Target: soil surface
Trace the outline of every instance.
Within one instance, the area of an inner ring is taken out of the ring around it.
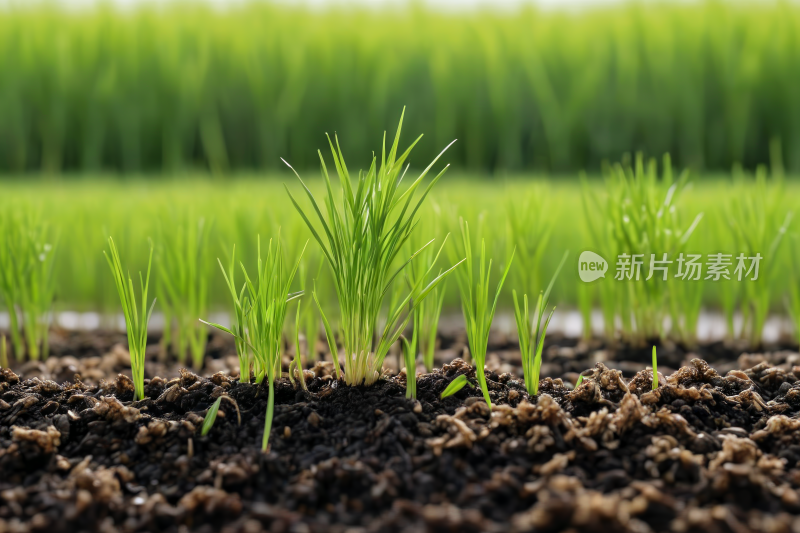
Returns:
[[[331,376],[331,363],[318,363],[308,372],[308,391],[297,390],[284,378],[277,383],[275,414],[268,453],[260,451],[268,391],[254,384],[239,383],[227,338],[212,336],[203,377],[158,360],[162,355],[154,339],[149,355],[145,400],[133,402],[133,385],[122,371],[128,364],[122,336],[68,333],[52,344],[56,356],[43,363],[28,363],[0,371],[0,532],[47,531],[355,532],[360,531],[670,531],[689,532],[800,531],[800,353],[788,350],[731,356],[713,367],[687,350],[666,346],[659,353],[659,387],[653,391],[648,349],[603,346],[599,341],[552,343],[542,373],[565,378],[543,378],[538,396],[530,397],[513,370],[518,366],[511,346],[494,339],[487,373],[493,406],[490,411],[477,388],[466,388],[442,401],[439,394],[461,373],[475,385],[474,369],[460,358],[458,339],[443,338],[439,358],[452,361],[418,379],[418,401],[405,399],[405,372],[396,373],[370,388],[345,386]],[[200,435],[206,409],[223,393],[235,401],[222,401],[218,418],[207,436]],[[583,384],[572,390],[577,371],[584,371]],[[75,350],[78,345],[92,346],[92,352]]]

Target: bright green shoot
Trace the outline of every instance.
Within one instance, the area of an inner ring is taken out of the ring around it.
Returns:
[[[492,262],[490,258],[487,263],[485,240],[481,240],[480,257],[477,272],[475,268],[468,223],[460,219],[463,242],[463,250],[466,256],[465,267],[457,271],[456,277],[461,295],[462,310],[467,332],[470,351],[474,362],[479,383],[487,404],[491,408],[491,403],[484,369],[490,329],[492,324],[501,290],[508,273],[514,257],[513,251],[508,260],[504,271],[498,283],[493,300],[489,299],[489,285]]]
[[[37,360],[48,357],[49,341],[48,335],[50,315],[55,292],[53,269],[56,247],[52,242],[48,225],[31,211],[23,210],[17,213],[9,213],[0,218],[0,234],[4,235],[0,246],[0,288],[9,316],[11,341],[15,356],[20,361],[26,352],[30,360]]]
[[[416,365],[417,343],[417,329],[415,325],[412,335],[412,340],[409,342],[405,336],[401,336],[403,354],[406,371],[406,398],[412,399],[416,399],[416,392],[417,388],[416,377]]]
[[[155,302],[155,298],[148,309],[147,305],[149,284],[153,253],[153,247],[151,242],[147,273],[145,278],[139,273],[141,289],[141,307],[138,307],[132,279],[128,274],[127,281],[123,270],[121,260],[113,239],[109,237],[108,241],[110,255],[103,251],[113,275],[122,306],[125,320],[129,349],[135,400],[144,399],[144,372],[147,338],[147,328]]]
[[[294,376],[295,370],[298,375],[298,380],[303,390],[307,390],[302,359],[300,349],[300,342],[299,338],[301,325],[301,308],[300,299],[298,302],[296,313],[294,339],[294,357],[289,367],[288,374],[290,380],[293,386],[296,386]]]
[[[220,405],[221,405],[222,397],[220,395],[208,410],[204,418],[204,421],[201,430],[201,435],[206,436],[209,432],[213,426],[216,420]]]
[[[527,294],[523,296],[523,305],[520,309],[516,291],[512,291],[515,310],[515,316],[518,332],[524,379],[528,393],[533,396],[538,394],[539,381],[545,337],[547,329],[556,307],[551,310],[542,327],[542,322],[553,285],[568,256],[566,251],[545,292],[540,294],[531,320]]]
[[[240,376],[240,382],[245,383],[249,383],[251,370],[252,356],[247,342],[246,329],[245,306],[245,292],[247,288],[246,284],[242,284],[241,289],[237,292],[235,277],[235,253],[236,249],[234,244],[232,251],[227,272],[220,259],[218,259],[218,263],[225,279],[226,285],[231,296],[234,310],[232,327],[230,332],[235,338],[237,354],[239,360]]]
[[[579,376],[575,384],[574,389],[577,389],[581,384],[583,380],[584,376],[581,374],[579,374]]]
[[[217,418],[220,406],[223,399],[227,400],[233,404],[237,412],[238,424],[241,425],[241,414],[238,405],[234,399],[226,395],[220,395],[208,410],[204,418],[204,421],[201,430],[201,436],[206,436],[213,426]]]
[[[427,372],[432,372],[434,365],[434,359],[439,322],[443,305],[447,282],[446,278],[434,289],[429,297],[414,309],[413,324],[414,331],[412,345],[416,353],[418,348],[422,353],[424,366]],[[425,282],[423,277],[431,273],[436,258],[433,247],[426,247],[420,253],[415,261],[411,262],[407,274],[407,279],[411,288],[420,281]],[[449,234],[445,236],[444,243],[448,240]]]
[[[466,386],[468,386],[473,389],[474,387],[467,379],[466,375],[461,374],[452,380],[441,394],[440,397],[442,399],[454,395]]]
[[[407,170],[406,161],[417,140],[404,152],[397,153],[402,124],[402,116],[394,141],[387,154],[385,136],[380,161],[374,155],[369,170],[359,172],[357,180],[353,183],[337,139],[329,141],[334,163],[340,182],[340,190],[335,192],[324,158],[319,154],[326,191],[324,206],[327,214],[323,214],[322,207],[305,183],[295,172],[313,209],[313,214],[302,208],[286,186],[289,197],[320,246],[332,272],[340,308],[341,336],[345,356],[344,377],[339,365],[331,328],[319,305],[335,364],[337,379],[344,379],[348,385],[373,384],[381,377],[384,358],[408,323],[414,310],[456,266],[450,268],[425,285],[421,281],[403,298],[389,309],[385,325],[380,332],[377,326],[385,298],[397,278],[420,250],[407,259],[399,256],[412,233],[420,206],[447,167],[422,188],[423,180],[444,151],[404,190],[400,187]],[[415,201],[415,195],[421,188],[422,194]],[[313,224],[310,216],[317,220]]]
[[[267,250],[266,260],[262,260],[260,236],[258,242],[258,260],[256,277],[251,279],[244,265],[239,263],[245,279],[246,294],[243,288],[238,294],[232,278],[222,270],[230,290],[234,297],[237,319],[242,321],[245,335],[218,324],[202,321],[207,324],[226,332],[245,342],[253,356],[253,366],[256,383],[260,383],[266,378],[268,383],[269,394],[262,445],[262,450],[267,451],[274,408],[274,381],[280,377],[283,332],[288,303],[302,294],[301,292],[290,294],[289,290],[298,268],[300,258],[289,271],[284,263],[280,237],[275,242],[271,240]]]
[[[208,301],[209,270],[208,243],[210,225],[202,218],[195,220],[187,217],[167,221],[169,228],[161,228],[156,263],[159,275],[157,288],[160,294],[160,299],[166,311],[165,332],[172,341],[172,347],[180,363],[184,363],[188,351],[191,355],[193,367],[197,369],[202,368],[207,339],[207,331],[196,319],[207,314]],[[177,320],[177,329],[174,336],[171,332],[171,316]]]
[[[658,380],[657,359],[656,346],[653,346],[652,351],[652,369],[653,379],[652,386],[653,390],[658,389]]]
[[[320,330],[320,320],[316,306],[312,299],[308,298],[301,306],[301,313],[302,329],[304,334],[306,345],[306,358],[311,361],[316,361],[318,356],[316,346]],[[316,254],[310,253],[311,258],[302,260],[299,270],[300,287],[304,294],[310,293],[307,289],[310,281],[311,286],[319,278],[324,261],[318,252]],[[312,269],[310,266],[317,265]],[[313,272],[314,276],[310,276]]]

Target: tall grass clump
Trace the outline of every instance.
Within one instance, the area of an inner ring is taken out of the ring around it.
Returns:
[[[55,291],[54,270],[56,251],[55,239],[49,226],[38,213],[26,208],[18,209],[9,208],[0,218],[0,288],[0,292],[9,316],[9,332],[15,357],[21,361],[26,353],[30,361],[48,357],[49,352],[49,328]]]
[[[756,347],[761,345],[764,326],[777,290],[784,293],[786,286],[781,278],[780,264],[783,258],[781,254],[794,214],[786,204],[784,180],[780,174],[770,177],[765,167],[759,167],[752,179],[740,171],[733,175],[735,194],[731,196],[726,211],[728,225],[733,236],[735,248],[728,258],[730,265],[728,270],[730,279],[724,282],[729,295],[729,309],[738,301],[744,322],[740,335],[748,340],[751,346]],[[730,333],[734,334],[732,320],[729,320]],[[796,278],[796,270],[790,278]]]
[[[470,352],[475,366],[478,379],[484,398],[488,406],[492,406],[484,369],[490,331],[501,290],[514,258],[513,250],[506,264],[493,296],[490,300],[490,278],[492,267],[492,259],[487,260],[485,239],[481,239],[480,253],[476,270],[468,222],[460,220],[463,248],[458,251],[465,254],[465,266],[456,272],[456,278],[461,296],[461,305],[467,333]]]
[[[584,187],[587,226],[593,241],[609,263],[608,279],[599,282],[604,288],[613,287],[616,300],[615,313],[620,313],[624,336],[633,342],[641,344],[649,338],[658,338],[664,334],[664,317],[671,315],[674,332],[683,339],[692,341],[700,308],[703,281],[688,274],[684,264],[683,277],[678,277],[679,261],[686,250],[689,241],[704,214],[697,213],[688,224],[683,221],[681,198],[689,183],[689,174],[685,171],[675,180],[669,156],[665,156],[660,178],[655,160],[646,161],[638,154],[634,165],[618,164],[607,169],[606,195],[591,194],[589,187]],[[609,306],[604,306],[604,321],[613,323],[615,316]],[[603,298],[611,297],[607,289]],[[622,262],[628,265],[620,269]]]
[[[341,189],[336,194],[324,159],[319,151],[326,192],[324,203],[325,215],[315,196],[297,174],[313,212],[303,209],[287,187],[287,193],[319,245],[332,272],[340,309],[342,342],[346,364],[342,375],[330,325],[323,313],[323,321],[334,361],[337,379],[344,379],[348,385],[372,384],[380,377],[384,358],[409,321],[415,309],[456,266],[436,276],[426,285],[419,281],[401,301],[390,307],[384,327],[378,332],[378,320],[384,300],[393,283],[421,250],[407,258],[399,256],[413,231],[417,214],[425,198],[447,169],[443,169],[423,188],[423,180],[444,151],[405,188],[400,187],[408,167],[403,168],[411,151],[421,137],[401,154],[398,149],[403,120],[402,115],[395,138],[387,153],[385,133],[380,159],[373,156],[369,170],[359,172],[354,185],[338,140],[328,140]],[[415,193],[422,188],[422,194],[415,198]]]
[[[531,317],[527,293],[523,295],[523,304],[520,306],[516,291],[512,291],[515,313],[515,317],[518,333],[524,379],[528,393],[533,397],[538,394],[540,372],[546,332],[556,307],[554,307],[542,325],[549,299],[549,295],[562,267],[568,256],[569,252],[565,253],[559,266],[545,291],[539,295],[534,311],[533,317]]]
[[[257,266],[255,277],[251,278],[242,262],[240,266],[244,280],[242,289],[238,289],[232,276],[233,266],[227,272],[222,268],[223,275],[234,300],[235,315],[234,328],[230,329],[221,325],[202,320],[200,321],[232,335],[238,340],[237,350],[248,347],[252,354],[252,360],[256,383],[260,384],[266,379],[268,385],[269,393],[262,444],[262,450],[267,451],[274,409],[274,381],[280,377],[284,324],[289,302],[301,296],[301,292],[289,293],[303,252],[290,270],[285,263],[280,236],[268,244],[266,258],[262,259],[261,241],[259,236],[257,248]],[[243,377],[248,373],[240,351],[240,372]]]
[[[144,371],[146,351],[148,324],[156,301],[155,298],[149,308],[147,306],[148,294],[153,252],[153,247],[151,243],[146,278],[139,272],[140,286],[140,297],[141,307],[138,306],[133,281],[129,274],[125,277],[119,253],[113,240],[110,236],[108,240],[109,253],[104,252],[113,276],[120,299],[122,305],[126,328],[134,387],[134,400],[144,399]]]
[[[165,315],[164,332],[165,347],[171,347],[181,365],[186,359],[187,353],[191,355],[192,365],[197,369],[202,367],[207,340],[207,329],[196,320],[207,314],[208,304],[209,268],[210,262],[208,240],[211,225],[204,218],[194,219],[188,215],[166,219],[162,224],[156,261],[159,276],[157,285],[159,297]],[[173,330],[173,319],[177,328]]]

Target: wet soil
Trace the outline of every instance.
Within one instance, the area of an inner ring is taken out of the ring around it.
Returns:
[[[689,532],[800,531],[800,354],[788,349],[748,354],[727,346],[702,348],[716,370],[692,351],[665,345],[659,353],[659,387],[653,391],[648,350],[556,339],[547,349],[544,378],[537,396],[530,397],[518,376],[518,356],[511,343],[495,337],[487,366],[493,409],[488,408],[477,389],[466,388],[444,400],[438,398],[451,380],[463,373],[475,384],[474,368],[456,357],[464,352],[458,338],[443,338],[438,358],[448,363],[418,379],[418,401],[405,399],[405,372],[396,373],[372,387],[348,387],[332,378],[330,363],[317,363],[309,373],[309,391],[296,390],[285,378],[277,382],[275,414],[268,453],[261,450],[267,395],[263,387],[238,381],[231,346],[225,338],[212,335],[202,378],[163,358],[155,339],[148,351],[146,399],[133,403],[133,386],[122,370],[129,364],[119,334],[64,334],[52,344],[56,357],[0,371],[0,532],[49,531],[351,532],[362,531],[668,531]],[[218,419],[208,435],[199,434],[204,414],[215,399],[224,393],[236,402],[222,402]],[[571,384],[582,370],[584,382],[574,391]]]

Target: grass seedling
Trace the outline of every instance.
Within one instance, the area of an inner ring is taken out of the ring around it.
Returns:
[[[188,217],[178,220],[170,220],[168,230],[162,227],[156,263],[159,275],[158,284],[162,305],[165,309],[165,334],[172,337],[172,347],[180,363],[184,363],[188,351],[191,355],[192,365],[197,369],[202,367],[207,339],[207,331],[196,319],[207,314],[209,274],[208,242],[210,227],[202,217],[196,221]],[[173,315],[177,322],[177,330],[171,335],[171,319]]]
[[[406,371],[406,398],[411,399],[416,399],[416,365],[417,343],[417,331],[416,324],[412,336],[410,343],[405,336],[401,336],[403,354]]]
[[[298,375],[298,380],[303,390],[307,390],[307,388],[304,373],[304,367],[301,356],[299,339],[301,323],[301,309],[300,300],[298,300],[295,323],[294,342],[294,357],[289,366],[288,375],[293,386],[297,386],[295,384],[294,372],[296,371]]]
[[[120,257],[113,240],[110,236],[108,240],[110,256],[104,252],[113,276],[122,305],[128,341],[135,400],[144,399],[144,375],[145,355],[147,340],[147,328],[156,300],[147,309],[148,292],[153,253],[153,247],[151,243],[147,272],[145,279],[139,271],[141,290],[141,308],[138,308],[132,279],[129,274],[126,281]]]
[[[226,395],[220,395],[208,410],[205,416],[201,430],[201,436],[206,436],[209,432],[215,423],[222,400],[225,399],[231,402],[234,406],[236,408],[238,420],[238,424],[241,425],[241,414],[238,405],[234,399]]]
[[[406,259],[399,257],[415,226],[415,218],[425,198],[444,173],[447,167],[433,178],[415,202],[415,194],[421,187],[423,180],[444,151],[403,191],[400,187],[408,167],[404,165],[417,140],[402,155],[397,152],[403,121],[402,117],[393,143],[387,154],[385,136],[379,162],[374,155],[369,170],[359,173],[354,187],[339,144],[328,138],[341,189],[335,193],[324,159],[319,153],[326,190],[325,207],[328,215],[323,215],[320,204],[300,176],[295,172],[311,204],[319,230],[286,186],[289,197],[319,244],[332,271],[340,308],[342,340],[345,358],[344,377],[338,364],[332,331],[315,294],[335,363],[337,379],[343,378],[348,385],[372,384],[380,377],[385,356],[407,325],[414,310],[456,266],[442,273],[425,286],[418,284],[399,303],[389,308],[385,326],[379,332],[377,325],[384,301],[394,281],[421,250]]]
[[[29,360],[38,360],[49,355],[49,338],[48,334],[51,310],[55,292],[53,270],[56,246],[50,243],[50,233],[47,225],[31,212],[24,210],[0,218],[0,232],[3,236],[3,241],[0,245],[0,292],[3,296],[9,316],[11,341],[15,356],[20,361],[26,352]]]
[[[422,303],[415,308],[413,316],[413,340],[412,344],[416,357],[417,349],[422,352],[425,369],[430,373],[433,369],[438,327],[445,295],[447,280],[443,280]],[[424,283],[424,276],[431,272],[435,259],[433,248],[429,247],[423,249],[416,260],[411,263],[407,273],[407,278],[410,288],[420,282]],[[423,243],[414,244],[417,249]],[[445,236],[444,243],[448,240],[449,234]]]
[[[652,374],[653,376],[652,387],[655,391],[658,387],[658,378],[657,361],[657,357],[656,348],[657,347],[653,346],[652,351]]]
[[[320,324],[320,320],[316,306],[311,298],[307,298],[301,305],[301,313],[302,329],[304,334],[306,347],[306,358],[311,361],[316,361],[318,357],[316,345],[319,337]],[[301,262],[299,273],[300,283],[300,288],[305,294],[309,294],[308,287],[313,285],[315,281],[319,278],[324,261],[322,257],[315,257],[319,255],[317,252],[316,256],[312,253],[313,260],[305,260]],[[309,268],[312,264],[317,266],[313,269]]]
[[[785,236],[791,224],[794,213],[785,207],[785,187],[781,175],[769,180],[765,167],[759,167],[756,172],[753,190],[747,187],[749,180],[742,173],[734,174],[734,186],[740,193],[733,196],[727,210],[728,221],[733,233],[736,245],[735,254],[731,255],[731,283],[740,283],[742,295],[741,309],[744,321],[742,336],[747,336],[751,346],[756,347],[761,345],[764,326],[770,310],[776,286],[781,291],[786,290],[783,280],[777,277],[780,254]],[[742,271],[737,272],[740,256],[744,259]],[[752,260],[759,257],[759,265],[757,271]]]
[[[542,322],[553,285],[559,274],[568,256],[566,251],[545,292],[539,295],[533,318],[531,321],[527,294],[523,296],[523,307],[520,308],[516,291],[512,292],[514,303],[524,378],[528,393],[532,396],[538,395],[539,380],[544,343],[546,332],[556,307],[551,310],[542,327]]]
[[[225,269],[220,259],[218,257],[218,263],[222,272],[233,303],[233,320],[231,332],[235,339],[237,355],[239,361],[240,379],[240,383],[249,383],[250,380],[252,357],[247,341],[246,330],[245,307],[246,300],[245,298],[246,285],[245,283],[237,293],[235,277],[235,253],[236,249],[234,244],[231,252],[228,270]]]
[[[274,409],[274,381],[281,376],[281,353],[284,325],[288,303],[303,294],[299,292],[290,294],[290,288],[298,268],[300,257],[291,270],[285,267],[280,237],[269,243],[266,260],[262,260],[260,237],[257,250],[258,256],[256,276],[252,280],[242,262],[240,266],[245,279],[244,286],[238,293],[232,276],[222,271],[233,297],[237,316],[236,323],[244,328],[231,330],[221,325],[200,320],[204,323],[228,333],[245,342],[253,356],[253,365],[256,383],[262,383],[266,377],[269,393],[262,444],[262,450],[267,451]]]
[[[5,335],[0,335],[0,368],[8,368],[9,366],[8,358],[7,353],[7,348],[6,339]]]
[[[577,389],[581,384],[583,380],[584,376],[581,374],[579,374],[579,376],[575,384],[574,389]]]
[[[219,408],[222,400],[222,396],[217,398],[217,399],[208,410],[204,418],[203,424],[201,430],[201,435],[206,436],[213,426],[216,420]]]
[[[503,284],[507,276],[514,257],[513,251],[508,260],[504,271],[498,283],[493,300],[489,301],[489,285],[492,262],[491,258],[487,261],[485,240],[481,239],[481,249],[477,273],[475,268],[468,223],[460,219],[465,260],[465,267],[456,272],[456,276],[461,296],[462,310],[468,337],[469,347],[483,395],[488,407],[492,406],[487,385],[484,368],[490,330]]]
[[[637,155],[634,166],[620,164],[607,168],[606,187],[607,195],[602,198],[595,194],[584,180],[584,205],[588,229],[601,254],[614,264],[620,254],[627,254],[630,268],[618,269],[614,276],[623,283],[621,288],[612,283],[598,284],[606,325],[614,323],[616,310],[619,310],[625,336],[634,342],[643,344],[647,339],[661,337],[666,309],[671,309],[674,324],[682,323],[682,309],[699,305],[700,298],[687,298],[702,290],[702,283],[690,279],[675,280],[676,264],[671,270],[656,272],[650,269],[651,260],[662,261],[665,255],[674,263],[687,244],[702,218],[702,213],[696,215],[689,225],[682,224],[680,209],[680,199],[689,182],[689,175],[685,171],[676,181],[673,177],[670,159],[665,155],[662,174],[659,179],[655,160],[650,160],[646,165],[641,155]],[[688,293],[668,290],[677,283],[688,284],[691,289]],[[638,266],[634,266],[634,255],[638,255]],[[607,302],[617,300],[616,309]],[[603,224],[593,224],[593,220],[603,220]],[[609,295],[609,288],[613,286],[613,292]]]
[[[461,374],[451,381],[445,389],[440,396],[441,399],[454,395],[466,386],[468,386],[473,389],[474,387],[467,379],[466,375]]]

